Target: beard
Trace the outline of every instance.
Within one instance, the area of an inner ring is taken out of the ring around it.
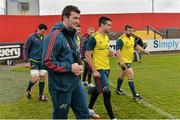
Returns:
[[[107,34],[111,32],[108,30],[103,31]]]
[[[133,34],[131,33],[127,34],[126,32],[126,36],[129,37]]]

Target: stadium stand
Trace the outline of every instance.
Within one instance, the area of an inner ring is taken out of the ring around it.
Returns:
[[[178,28],[168,28],[164,29],[161,29],[160,32],[165,35],[166,40],[167,39],[176,38],[180,38],[180,29]]]
[[[133,33],[136,35],[142,38],[142,40],[157,39],[163,39],[164,38],[164,34],[161,33],[161,32],[154,28],[150,26],[149,27],[148,25],[146,30],[137,30]]]

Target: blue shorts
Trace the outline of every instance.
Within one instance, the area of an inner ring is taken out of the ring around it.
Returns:
[[[36,69],[40,70],[41,68],[41,62],[39,61],[34,61],[30,60],[31,69]]]
[[[98,71],[100,74],[100,78],[96,77],[94,77],[95,87],[95,89],[98,90],[96,91],[101,93],[104,92],[102,93],[106,92],[110,92],[110,87],[108,79],[110,72],[110,70],[98,70]]]

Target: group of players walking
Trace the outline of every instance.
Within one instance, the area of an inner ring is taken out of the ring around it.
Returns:
[[[40,24],[36,32],[28,37],[27,41],[24,47],[24,60],[27,66],[31,68],[30,72],[32,77],[28,84],[26,91],[26,95],[28,99],[32,99],[31,90],[32,86],[39,80],[39,100],[44,101],[49,100],[43,94],[45,82],[44,82],[47,76],[46,69],[48,73],[48,86],[51,97],[53,108],[53,119],[68,119],[69,108],[71,107],[77,119],[88,119],[89,117],[99,119],[100,117],[93,109],[95,102],[100,94],[104,95],[103,96],[104,104],[110,118],[111,119],[116,119],[112,109],[111,100],[111,91],[109,82],[110,66],[109,62],[110,58],[116,56],[119,62],[118,63],[121,69],[117,82],[117,87],[115,91],[120,95],[125,95],[121,88],[125,76],[129,77],[128,78],[128,83],[133,96],[133,99],[137,101],[143,99],[140,95],[136,92],[134,82],[134,73],[132,67],[134,48],[144,53],[150,54],[146,50],[139,46],[135,41],[136,37],[132,34],[133,28],[129,25],[125,25],[124,29],[125,31],[123,35],[119,37],[116,43],[116,51],[109,51],[109,40],[108,33],[110,32],[111,26],[113,21],[109,17],[105,16],[101,16],[98,21],[99,29],[95,32],[94,27],[88,27],[86,34],[81,37],[79,35],[81,27],[79,24],[80,16],[80,10],[76,6],[68,5],[63,9],[62,14],[62,21],[57,23],[53,28],[52,26],[51,32],[45,37],[45,31],[47,30],[47,26],[44,24]],[[91,94],[90,100],[88,105],[88,100],[87,93],[84,86],[82,85],[90,87],[89,93]],[[94,79],[94,85],[91,80],[91,79],[92,75]],[[80,81],[82,72],[83,72],[82,81]],[[84,70],[82,69],[84,64]]]

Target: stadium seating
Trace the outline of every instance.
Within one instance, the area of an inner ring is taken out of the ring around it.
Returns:
[[[154,38],[154,32],[153,31],[149,31],[149,33],[147,33],[147,30],[137,30],[133,33],[136,35],[142,38],[142,40],[146,40],[155,39],[162,39],[162,37],[160,35],[156,34],[156,38]]]

